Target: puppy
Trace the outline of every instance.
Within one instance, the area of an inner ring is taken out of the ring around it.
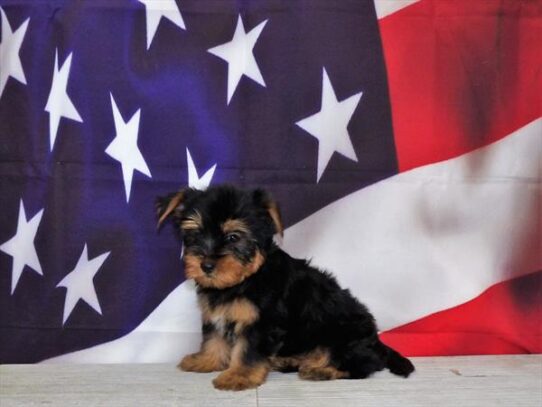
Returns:
[[[212,381],[216,388],[226,390],[242,390],[256,387],[263,384],[270,370],[297,371],[300,378],[310,380],[353,379],[366,378],[374,372],[387,368],[394,374],[406,377],[415,369],[410,361],[380,341],[373,316],[348,290],[342,289],[331,275],[310,265],[308,261],[292,258],[274,243],[273,236],[283,230],[277,205],[263,190],[244,191],[230,186],[215,186],[204,191],[185,189],[157,200],[159,226],[168,218],[172,219],[183,240],[184,248],[184,271],[187,279],[192,279],[196,282],[199,306],[201,310],[203,339],[200,351],[183,358],[179,365],[182,370],[196,372],[222,372]]]

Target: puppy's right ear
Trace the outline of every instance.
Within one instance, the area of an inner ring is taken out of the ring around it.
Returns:
[[[168,218],[170,214],[176,211],[180,213],[183,209],[183,202],[185,201],[186,197],[187,190],[184,189],[176,193],[172,193],[164,197],[158,197],[156,201],[156,208],[157,212],[158,220],[157,228],[159,229],[162,223]]]

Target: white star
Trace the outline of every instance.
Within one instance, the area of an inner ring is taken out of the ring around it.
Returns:
[[[146,9],[146,23],[147,45],[147,50],[149,49],[158,27],[160,21],[163,17],[169,20],[182,29],[186,29],[181,13],[174,0],[139,0],[139,2],[144,4]]]
[[[362,96],[362,91],[340,102],[337,99],[326,71],[324,67],[323,72],[323,82],[321,110],[317,113],[302,120],[296,123],[300,127],[318,139],[318,152],[317,181],[318,183],[334,152],[338,152],[348,158],[357,162],[358,160],[347,129],[348,124]]]
[[[267,21],[267,19],[246,34],[241,16],[239,15],[237,24],[233,38],[230,42],[217,46],[207,51],[217,56],[224,60],[228,63],[228,69],[227,103],[228,105],[240,81],[243,74],[265,87],[266,86],[252,51]]]
[[[11,239],[0,246],[0,249],[13,257],[11,289],[11,294],[13,294],[23,270],[26,264],[40,275],[44,275],[43,274],[34,244],[34,240],[43,214],[43,209],[38,212],[30,221],[27,221],[24,205],[22,200],[20,200],[20,206],[18,218],[17,232]]]
[[[55,52],[55,64],[51,89],[45,109],[50,115],[50,150],[52,151],[55,142],[60,119],[62,117],[74,120],[79,122],[83,122],[78,112],[67,94],[67,84],[73,53],[69,55],[60,69],[58,67],[58,49]]]
[[[105,152],[113,158],[121,163],[127,203],[129,202],[133,175],[134,170],[137,170],[149,177],[151,177],[150,171],[137,145],[140,116],[141,109],[138,109],[128,122],[124,121],[116,104],[112,94],[110,94],[116,132],[116,136],[106,149]]]
[[[201,190],[205,190],[210,184],[215,171],[217,165],[216,163],[208,170],[205,173],[201,178],[199,177],[190,152],[187,147],[186,152],[187,150],[188,175],[188,181],[189,187]]]
[[[67,288],[63,316],[63,325],[72,312],[78,301],[82,299],[96,311],[101,315],[102,313],[93,282],[94,277],[111,252],[104,253],[90,260],[88,257],[87,245],[85,244],[84,248],[75,268],[58,283],[56,287],[63,287]]]
[[[30,19],[26,19],[14,33],[12,30],[6,15],[2,8],[0,7],[1,20],[2,26],[2,42],[0,42],[0,99],[8,79],[10,76],[20,82],[26,85],[26,80],[19,55],[20,49],[22,45]]]
[[[188,175],[188,187],[200,190],[204,190],[208,188],[210,184],[215,171],[217,165],[216,163],[208,170],[205,173],[201,178],[199,177],[189,149],[186,149],[187,153]],[[181,248],[181,252],[180,257],[182,259],[184,255],[184,243]]]

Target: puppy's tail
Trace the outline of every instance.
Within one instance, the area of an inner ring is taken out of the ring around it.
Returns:
[[[384,344],[381,345],[386,349],[387,357],[386,366],[392,373],[407,378],[415,369],[415,368],[411,361],[403,356],[399,353],[390,347]]]

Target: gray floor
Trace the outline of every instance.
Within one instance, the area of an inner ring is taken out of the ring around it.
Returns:
[[[524,356],[412,358],[418,370],[410,379],[399,378],[383,371],[366,380],[344,380],[328,382],[309,382],[299,380],[295,374],[272,373],[265,384],[256,390],[240,392],[224,392],[215,390],[210,382],[216,374],[193,374],[180,372],[171,365],[0,365],[0,407],[25,405],[118,406],[251,406],[331,406],[335,407],[350,406],[377,407],[394,406],[512,406],[542,406],[542,355]]]

